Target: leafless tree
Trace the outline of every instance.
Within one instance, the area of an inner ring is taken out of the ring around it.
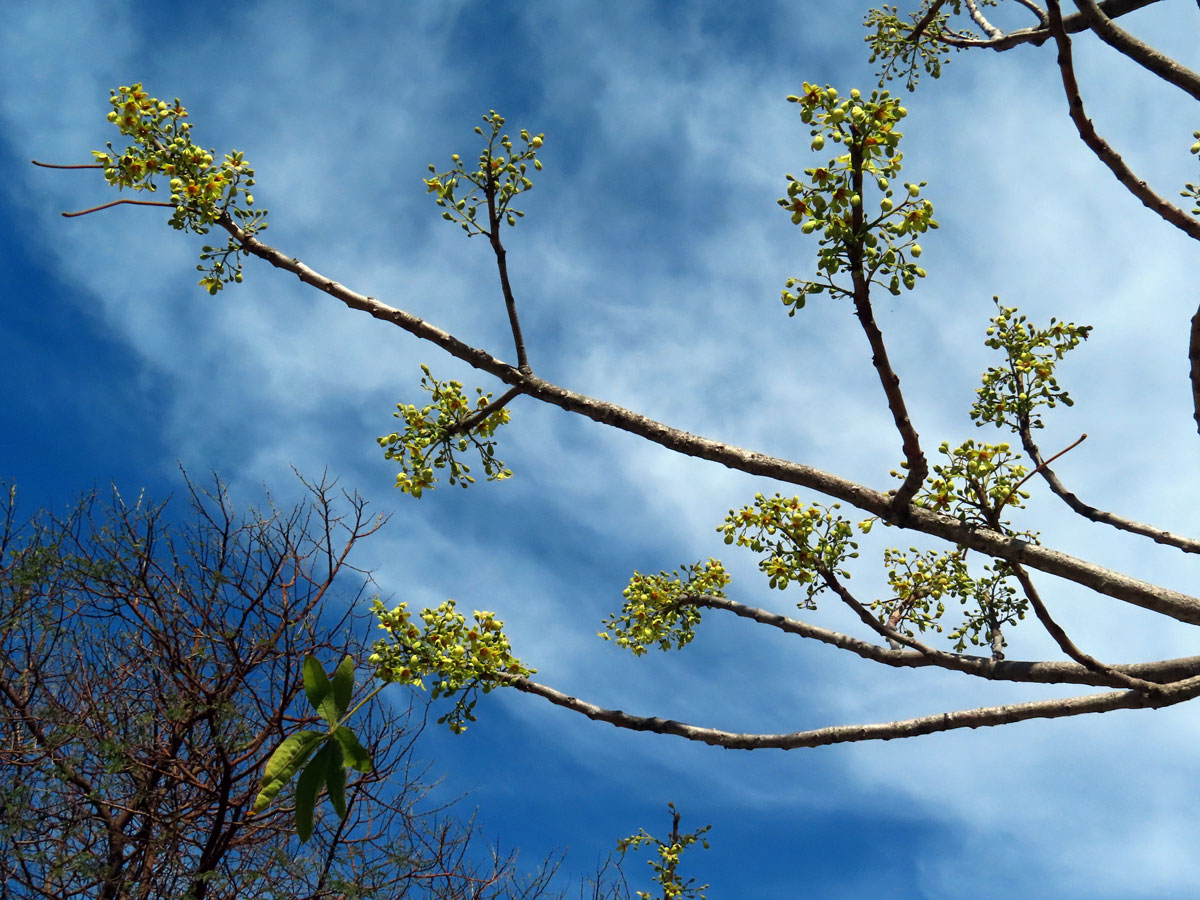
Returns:
[[[426,768],[416,761],[411,747],[423,724],[423,707],[399,711],[376,701],[356,724],[374,751],[374,769],[349,784],[347,819],[326,815],[307,845],[296,840],[288,797],[260,815],[250,816],[264,762],[283,734],[316,721],[304,701],[299,662],[308,653],[333,661],[359,652],[370,627],[358,605],[372,581],[349,561],[355,546],[384,525],[357,495],[341,494],[326,480],[307,485],[309,500],[288,510],[270,507],[238,516],[222,483],[207,492],[187,483],[190,518],[173,520],[165,504],[88,497],[67,515],[18,520],[15,490],[8,493],[0,537],[0,898],[135,900],[243,898],[534,898],[547,896],[558,858],[549,857],[531,873],[522,873],[515,855],[482,843],[471,821],[432,801]]]

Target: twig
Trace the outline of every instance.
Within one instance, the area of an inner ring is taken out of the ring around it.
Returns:
[[[500,215],[496,205],[496,184],[489,170],[484,191],[488,209],[489,221],[488,237],[497,263],[498,272],[517,357],[517,367],[520,372],[528,373],[532,371],[527,358],[526,348],[518,317],[515,300],[508,274],[505,249],[500,239]]]
[[[1075,4],[1086,18],[1091,28],[1101,40],[1167,82],[1176,86],[1194,98],[1200,101],[1200,75],[1116,25],[1101,9],[1094,0],[1074,0]]]
[[[474,412],[447,430],[447,437],[462,432],[468,432],[495,412],[503,408],[516,397],[525,392],[520,386],[511,388],[495,400]]]
[[[825,570],[820,573],[825,582],[850,609],[867,625],[890,642],[904,645],[923,655],[933,657],[938,656],[938,651],[893,627],[879,622],[849,591],[832,572]]]
[[[937,38],[947,45],[964,49],[973,48],[986,48],[1001,52],[1026,43],[1031,43],[1039,46],[1052,36],[1049,27],[1049,17],[1045,16],[1032,4],[1024,4],[1038,15],[1041,23],[1038,27],[1009,32],[996,39],[966,39],[944,34]],[[1103,12],[1112,19],[1156,3],[1161,0],[1105,0],[1099,5]],[[1087,19],[1080,13],[1074,13],[1063,18],[1063,27],[1067,34],[1079,33],[1090,29]]]
[[[1163,685],[1150,682],[1121,673],[1080,650],[1050,614],[1027,571],[1018,564],[1013,564],[1011,568],[1021,585],[1039,620],[1064,653],[1084,667],[1104,676],[1115,686],[1121,686],[1143,692],[1158,694],[1164,690]]]
[[[929,9],[919,22],[917,22],[913,29],[908,35],[907,40],[912,43],[916,43],[934,19],[946,0],[934,0]]]
[[[1040,474],[1051,490],[1075,512],[1094,522],[1103,523],[1123,531],[1147,537],[1158,543],[1174,547],[1188,553],[1200,553],[1200,540],[1180,535],[1090,506],[1065,487],[1054,471],[1049,467],[1049,463],[1067,451],[1057,454],[1049,460],[1043,461],[1038,447],[1034,441],[1028,424],[1022,424],[1019,432],[1026,452],[1037,466],[1035,473]]]
[[[1198,432],[1200,429],[1200,307],[1191,319],[1189,346],[1190,377],[1192,389],[1194,416],[1197,423]],[[1200,0],[1196,1],[1200,4]]]
[[[919,437],[911,421],[900,385],[900,380],[891,365],[881,331],[875,321],[870,299],[870,282],[865,270],[865,233],[862,203],[852,208],[852,229],[856,237],[847,248],[853,284],[853,301],[856,314],[867,338],[872,352],[872,362],[883,388],[895,426],[900,435],[908,471],[900,488],[895,491],[887,521],[902,525],[906,520],[912,499],[923,483],[928,473],[928,464],[920,445]],[[864,194],[863,149],[857,140],[850,144],[852,192],[861,198]]]
[[[1037,474],[1044,472],[1050,463],[1061,457],[1071,450],[1078,446],[1088,437],[1085,432],[1081,437],[1065,448],[1052,456],[1049,460],[1041,461],[1035,458],[1035,468],[1010,489],[1003,501],[996,506],[997,511],[1002,510],[1020,488]]]
[[[35,159],[30,162],[36,166],[54,169],[102,169],[106,167],[101,164],[89,164],[67,165],[44,163]]]
[[[969,12],[972,19],[984,32],[989,38],[994,40],[1003,37],[1003,32],[992,24],[982,13],[978,7],[976,0],[965,0]]]
[[[64,217],[77,217],[85,215],[123,204],[146,206],[167,207],[173,208],[175,205],[168,202],[152,201],[144,201],[128,199],[121,199],[80,211],[74,212],[64,212],[60,214]]]
[[[1045,12],[1031,0],[1015,0],[1021,5],[1030,10],[1038,18],[1040,26],[1044,28],[1048,25],[1048,18]]]

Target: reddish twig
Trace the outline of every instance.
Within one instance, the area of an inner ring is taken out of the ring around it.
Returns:
[[[44,163],[35,159],[30,162],[36,166],[55,169],[102,169],[106,167],[101,164],[89,164],[67,165]]]
[[[64,217],[77,217],[85,215],[123,204],[146,206],[166,207],[173,208],[175,205],[168,202],[154,201],[144,201],[128,199],[121,199],[80,211],[74,212],[64,212],[60,214]]]
[[[1054,455],[1048,460],[1043,461],[1035,460],[1036,467],[1017,483],[1008,493],[1002,503],[997,506],[997,510],[1001,510],[1021,487],[1036,475],[1044,471],[1048,465],[1079,445],[1088,437],[1085,432],[1081,437]]]

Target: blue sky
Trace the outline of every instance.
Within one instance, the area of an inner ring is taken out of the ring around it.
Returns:
[[[724,553],[735,599],[788,612],[795,599],[768,592],[750,557],[726,552],[714,530],[728,509],[778,487],[688,459],[528,400],[517,401],[500,453],[517,477],[465,491],[443,487],[417,503],[400,494],[373,438],[392,430],[394,404],[415,400],[422,361],[440,377],[495,387],[437,351],[252,262],[244,284],[212,299],[195,285],[200,239],[170,231],[161,211],[123,208],[68,221],[57,214],[112,199],[96,174],[34,170],[29,158],[81,163],[116,134],[104,119],[109,88],[135,81],[189,106],[199,144],[243,151],[258,173],[257,200],[272,211],[266,240],[352,287],[418,314],[501,357],[509,356],[506,321],[487,247],[440,220],[421,183],[428,163],[476,152],[471,129],[489,108],[546,137],[541,174],[506,245],[534,368],[543,376],[698,433],[806,462],[882,489],[901,454],[860,333],[847,307],[819,302],[789,320],[777,298],[785,278],[809,274],[815,250],[775,207],[786,173],[810,165],[807,130],[784,98],[806,80],[864,89],[874,84],[859,25],[866,4],[554,2],[131,4],[15,2],[0,36],[0,213],[3,265],[0,478],[17,481],[28,506],[61,506],[92,485],[177,492],[177,467],[221,473],[245,502],[300,494],[290,470],[334,473],[394,519],[358,558],[397,599],[493,609],[507,622],[517,652],[550,685],[605,705],[730,729],[774,731],[903,717],[1055,693],[883,668],[714,616],[685,653],[632,659],[593,637],[634,569],[649,572]],[[1198,879],[1194,709],[1126,713],[873,745],[744,754],[616,730],[502,691],[480,703],[480,721],[461,737],[434,733],[423,744],[450,792],[470,791],[486,831],[537,856],[569,845],[568,869],[582,873],[637,827],[662,830],[672,800],[692,825],[711,822],[713,849],[688,861],[713,898],[1158,897],[1191,894]],[[1097,326],[1062,374],[1078,405],[1050,419],[1042,446],[1055,449],[1090,434],[1057,468],[1083,499],[1182,532],[1196,532],[1196,438],[1186,379],[1186,324],[1194,309],[1194,245],[1140,208],[1073,136],[1049,47],[954,57],[944,76],[907,101],[905,177],[926,180],[943,228],[925,242],[928,278],[912,296],[880,300],[877,311],[926,448],[977,434],[966,414],[988,356],[981,340],[994,293],[1043,321],[1052,315]],[[1195,179],[1194,108],[1102,46],[1079,40],[1079,69],[1091,117],[1164,196]],[[1044,592],[1079,643],[1104,660],[1129,661],[1195,652],[1188,632],[1045,578]],[[1186,591],[1193,579],[1163,548],[1078,524],[1038,490],[1028,520],[1052,546]],[[1128,27],[1195,66],[1197,9],[1169,2],[1127,17]],[[1010,637],[1010,658],[1057,657],[1049,641],[1029,626]],[[863,595],[879,590],[882,540],[865,546],[854,580]],[[817,624],[852,629],[839,609],[810,615]]]

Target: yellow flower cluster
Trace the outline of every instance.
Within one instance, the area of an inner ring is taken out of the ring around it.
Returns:
[[[816,607],[815,598],[826,586],[821,576],[822,572],[849,577],[849,573],[840,567],[846,559],[857,557],[857,543],[852,540],[854,530],[850,522],[834,512],[840,505],[803,504],[798,497],[786,498],[778,494],[769,498],[757,493],[754,504],[729,513],[717,530],[723,533],[725,543],[747,547],[753,552],[766,554],[758,566],[769,578],[770,587],[782,590],[794,583],[805,586],[807,599],[800,605],[812,609]]]
[[[387,636],[376,643],[369,661],[381,679],[425,689],[425,678],[435,678],[431,692],[434,698],[458,696],[454,708],[438,720],[457,734],[466,730],[466,722],[474,720],[475,695],[477,691],[487,692],[508,682],[497,675],[524,677],[537,671],[522,665],[513,655],[509,640],[503,632],[503,623],[488,611],[474,611],[472,625],[456,608],[455,600],[447,600],[434,609],[425,608],[420,615],[421,625],[415,622],[405,602],[389,610],[376,598],[371,606]]]
[[[252,210],[254,198],[249,189],[254,183],[254,172],[238,150],[226,155],[218,165],[213,152],[193,144],[186,110],[177,97],[172,104],[150,96],[140,84],[119,87],[111,93],[108,120],[135,142],[119,153],[109,142],[106,151],[92,151],[97,163],[104,167],[105,181],[119,189],[157,191],[156,176],[169,178],[170,205],[174,208],[170,223],[175,229],[205,234],[225,215],[233,217],[244,231],[251,234],[266,228],[266,210]],[[204,247],[200,259],[208,264],[196,267],[205,274],[199,284],[215,295],[226,283],[242,281],[241,248],[232,237],[225,248]]]
[[[777,201],[804,234],[820,233],[817,270],[823,280],[789,278],[781,296],[791,315],[804,306],[808,296],[827,292],[833,296],[853,296],[853,288],[835,283],[837,273],[860,272],[868,283],[877,283],[895,295],[912,288],[927,272],[913,261],[923,253],[916,236],[937,227],[931,202],[919,198],[924,183],[905,183],[902,196],[897,198],[890,182],[900,173],[903,155],[897,149],[902,135],[894,128],[908,113],[897,98],[882,90],[865,97],[856,89],[844,98],[832,86],[820,87],[805,81],[802,94],[787,97],[800,106],[802,121],[811,126],[812,150],[824,150],[827,140],[844,147],[846,151],[822,164],[805,170],[807,182],[787,174],[787,196]],[[870,187],[879,189],[878,213],[867,213],[863,193]]]
[[[723,589],[731,580],[718,560],[710,559],[706,562],[684,567],[682,579],[678,571],[650,576],[635,572],[623,593],[625,602],[620,613],[611,616],[603,623],[609,631],[598,632],[598,636],[605,640],[613,640],[618,646],[629,650],[636,656],[644,654],[648,646],[657,644],[660,650],[680,649],[692,640],[695,628],[701,620],[701,610],[688,598],[723,597]]]
[[[488,406],[493,395],[478,388],[473,402],[464,394],[462,382],[435,379],[426,365],[422,365],[421,387],[431,394],[432,403],[421,407],[411,404],[398,404],[395,416],[405,422],[404,432],[394,432],[376,438],[387,460],[397,460],[403,470],[397,475],[396,486],[416,499],[436,484],[435,469],[448,469],[448,483],[466,487],[475,481],[468,465],[460,461],[457,455],[473,449],[478,453],[488,480],[504,480],[513,474],[495,455],[496,443],[493,439],[497,430],[511,420],[507,408],[497,409],[477,421],[472,419]]]

